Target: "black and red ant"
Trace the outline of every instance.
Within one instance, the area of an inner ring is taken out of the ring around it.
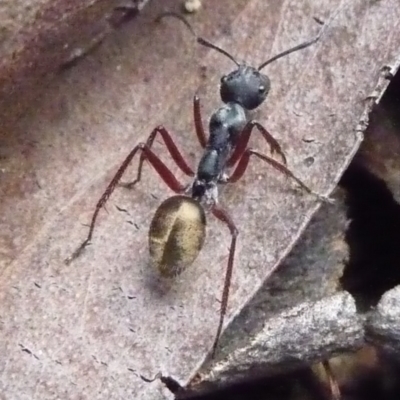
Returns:
[[[307,192],[315,195],[322,200],[329,199],[314,192],[286,167],[286,157],[276,139],[257,121],[248,119],[248,112],[257,108],[265,101],[270,89],[270,79],[260,71],[269,64],[289,54],[307,47],[318,41],[321,33],[311,40],[300,44],[277,55],[264,62],[257,68],[238,62],[226,51],[203,38],[197,36],[188,21],[180,15],[168,12],[161,15],[158,20],[167,17],[177,18],[185,24],[196,38],[197,42],[226,56],[236,64],[237,69],[222,77],[220,85],[220,94],[223,105],[212,114],[209,123],[209,134],[207,138],[202,122],[200,100],[197,96],[194,97],[193,106],[195,131],[203,153],[195,171],[182,155],[167,129],[162,126],[155,128],[151,133],[146,142],[138,144],[125,159],[98,202],[92,218],[87,238],[80,246],[66,261],[68,263],[79,256],[85,247],[90,243],[99,211],[103,207],[118,184],[122,176],[136,154],[140,153],[136,179],[132,182],[119,185],[132,189],[141,180],[144,161],[148,161],[166,184],[176,194],[162,202],[156,211],[149,228],[149,250],[151,260],[163,276],[170,277],[178,275],[184,268],[193,263],[203,246],[206,233],[206,210],[228,226],[231,236],[231,241],[222,297],[219,322],[212,350],[214,356],[219,340],[227,308],[238,230],[228,212],[218,204],[218,185],[238,182],[247,169],[251,156],[257,157],[296,182]],[[157,135],[161,136],[171,157],[182,172],[193,179],[189,185],[182,184],[151,148]],[[269,145],[272,153],[276,153],[282,158],[281,162],[248,147],[249,138],[255,127]],[[232,173],[227,172],[233,168]]]

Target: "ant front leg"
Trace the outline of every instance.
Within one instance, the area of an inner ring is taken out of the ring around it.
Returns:
[[[242,131],[239,137],[233,153],[228,161],[228,167],[234,166],[238,160],[242,157],[247,148],[251,133],[253,132],[254,127],[256,127],[262,135],[265,140],[269,144],[272,154],[278,153],[282,159],[283,162],[286,166],[286,157],[279,143],[261,124],[256,121],[249,121],[245,126]]]
[[[303,189],[307,192],[315,196],[319,199],[326,202],[331,203],[334,201],[323,195],[318,194],[311,189],[304,183],[298,178],[284,165],[269,157],[255,150],[251,149],[246,149],[242,155],[235,169],[231,175],[227,180],[227,183],[234,183],[241,179],[247,168],[250,160],[250,156],[254,155],[270,165],[278,171],[282,173],[286,176],[292,179]]]
[[[80,255],[85,248],[90,242],[92,238],[97,218],[100,210],[105,204],[115,189],[124,173],[136,154],[140,151],[144,159],[148,160],[153,167],[166,184],[176,193],[181,193],[187,188],[180,183],[169,169],[149,147],[146,143],[141,143],[132,150],[126,158],[109,184],[97,204],[92,217],[88,235],[86,239],[75,251],[70,257],[65,260],[65,263],[68,264]]]
[[[201,113],[200,98],[196,95],[195,94],[193,101],[193,107],[194,117],[195,129],[198,140],[202,148],[205,148],[207,143],[207,138],[205,133],[201,115]]]
[[[225,276],[223,291],[222,296],[221,305],[219,322],[216,335],[214,341],[212,349],[212,359],[214,357],[222,330],[225,316],[226,314],[229,296],[231,281],[233,270],[234,260],[236,245],[237,236],[239,232],[234,222],[228,213],[228,212],[216,205],[214,205],[211,210],[214,216],[222,222],[224,222],[228,227],[230,231],[231,235],[231,243],[229,251],[229,255],[227,268]]]
[[[183,172],[190,177],[194,177],[194,172],[188,164],[177,147],[173,139],[168,131],[162,126],[158,126],[152,131],[147,140],[146,145],[150,150],[158,133],[162,138],[167,148],[169,153],[176,164],[180,169]],[[137,176],[135,180],[131,182],[127,183],[120,183],[120,186],[131,189],[141,180],[143,166],[146,155],[142,151],[139,162],[137,172]]]

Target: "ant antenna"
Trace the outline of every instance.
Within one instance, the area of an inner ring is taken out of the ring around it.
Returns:
[[[213,49],[224,55],[230,59],[232,61],[239,67],[240,65],[234,58],[233,56],[228,53],[228,52],[217,46],[205,39],[201,37],[197,37],[197,42],[202,45],[209,48]]]
[[[215,50],[220,53],[224,55],[232,61],[239,67],[240,65],[232,55],[225,50],[212,43],[206,39],[198,36],[186,18],[179,14],[174,12],[167,12],[162,13],[156,18],[156,22],[159,22],[162,18],[167,17],[172,17],[177,19],[184,23],[189,30],[196,39],[197,43],[204,46]],[[322,28],[318,35],[314,38],[308,41],[302,43],[280,53],[274,56],[260,65],[258,68],[258,72],[261,70],[269,64],[287,55],[310,46],[315,43],[319,40],[323,29]]]
[[[197,43],[204,46],[215,50],[220,53],[224,55],[232,61],[238,66],[240,66],[240,65],[233,56],[226,51],[216,45],[215,45],[206,39],[198,36],[186,18],[185,19],[182,15],[172,12],[165,12],[161,14],[156,18],[156,22],[159,22],[162,18],[167,17],[172,17],[177,19],[184,23],[189,30],[196,39]]]
[[[258,68],[258,72],[269,64],[279,59],[280,58],[285,56],[289,54],[305,48],[317,42],[321,35],[321,31],[316,37],[308,41],[302,43],[289,49],[282,52],[274,56],[260,65]]]

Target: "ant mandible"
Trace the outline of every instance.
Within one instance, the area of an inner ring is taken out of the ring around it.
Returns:
[[[220,87],[220,94],[223,105],[212,114],[209,123],[209,137],[206,136],[202,121],[199,97],[194,96],[193,107],[195,131],[203,152],[195,172],[182,155],[171,135],[165,127],[159,126],[152,131],[146,142],[138,144],[125,159],[98,202],[92,217],[87,238],[65,262],[69,263],[78,257],[91,240],[99,212],[118,185],[131,189],[141,180],[144,161],[148,161],[166,184],[176,195],[166,199],[157,209],[150,225],[149,234],[149,248],[150,258],[162,276],[171,277],[178,275],[196,259],[204,243],[206,232],[206,210],[210,212],[219,220],[226,224],[231,234],[231,241],[221,303],[219,322],[212,349],[212,358],[215,354],[227,309],[237,238],[239,232],[228,212],[218,204],[218,185],[237,182],[241,179],[247,168],[251,156],[257,157],[288,177],[292,178],[301,188],[325,201],[329,199],[314,192],[286,167],[286,157],[276,139],[256,120],[248,120],[247,112],[255,109],[264,102],[270,89],[270,79],[260,71],[269,64],[293,52],[306,48],[319,40],[321,32],[314,38],[278,54],[263,63],[257,68],[238,62],[226,51],[203,38],[197,36],[189,23],[183,16],[170,12],[159,15],[157,21],[167,16],[176,18],[184,23],[195,37],[197,42],[226,56],[236,64],[237,69],[222,77]],[[191,184],[183,185],[151,148],[157,135],[161,136],[171,157],[182,172],[193,179]],[[276,153],[282,158],[281,162],[248,147],[249,137],[256,127],[270,147],[271,153]],[[129,183],[118,183],[137,153],[140,153],[136,179]],[[233,167],[233,173],[227,173]]]

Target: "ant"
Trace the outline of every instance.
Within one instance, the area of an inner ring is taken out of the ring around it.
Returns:
[[[168,198],[158,207],[151,222],[149,232],[149,247],[150,259],[163,277],[173,277],[179,274],[196,259],[204,244],[206,232],[206,211],[210,212],[229,228],[231,240],[222,296],[219,322],[212,349],[212,357],[214,357],[222,329],[227,308],[238,233],[238,228],[226,210],[218,204],[218,185],[239,182],[247,168],[251,156],[257,157],[296,182],[302,189],[324,201],[331,201],[326,197],[315,193],[287,168],[285,155],[276,139],[257,121],[248,119],[247,112],[257,108],[265,101],[270,89],[270,79],[260,71],[269,64],[288,54],[305,48],[318,41],[321,33],[313,39],[282,52],[266,61],[257,68],[238,62],[226,51],[203,38],[197,36],[189,23],[183,16],[168,11],[158,17],[158,21],[165,17],[174,17],[183,22],[195,37],[197,42],[224,55],[236,64],[238,68],[221,78],[220,94],[223,105],[212,114],[209,123],[209,134],[207,138],[202,122],[200,100],[198,96],[194,96],[193,107],[195,131],[203,153],[195,171],[184,158],[167,129],[161,125],[155,128],[144,143],[139,143],[129,154],[121,165],[98,202],[92,217],[88,235],[86,239],[66,261],[67,264],[79,256],[91,240],[99,212],[118,185],[131,189],[141,181],[144,161],[148,161],[165,183],[176,195]],[[163,161],[153,152],[152,146],[157,135],[162,138],[171,157],[182,172],[193,179],[187,186],[180,183]],[[283,161],[281,162],[248,147],[250,136],[256,127],[270,147],[271,153],[277,153]],[[136,179],[129,183],[118,183],[135,156],[140,153]],[[227,173],[232,167],[234,172]]]

